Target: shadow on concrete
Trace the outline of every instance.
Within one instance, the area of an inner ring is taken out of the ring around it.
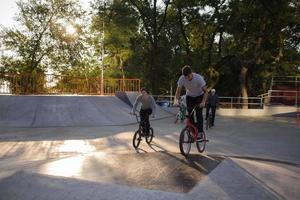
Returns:
[[[119,154],[104,154],[94,153],[80,157],[72,157],[46,164],[34,170],[35,172],[54,176],[70,177],[97,182],[101,182],[132,186],[150,189],[183,193],[189,192],[195,185],[205,177],[222,161],[222,157],[213,157],[198,155],[193,155],[187,160],[179,154],[172,153],[164,151],[158,151],[158,152]],[[66,166],[69,166],[67,170]]]
[[[296,117],[298,112],[290,112],[286,113],[283,113],[271,115],[274,117],[286,117],[295,118]]]

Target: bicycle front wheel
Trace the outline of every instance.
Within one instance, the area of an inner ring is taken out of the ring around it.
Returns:
[[[200,136],[201,139],[197,139],[196,144],[197,148],[200,153],[204,152],[206,145],[206,137],[205,132],[203,132],[198,134],[201,134],[201,138]]]
[[[151,143],[153,139],[153,134],[154,136],[153,132],[153,128],[150,128],[149,131],[149,135],[146,136],[146,141],[149,145]]]
[[[179,140],[179,145],[180,151],[183,156],[187,157],[189,153],[191,148],[192,138],[190,131],[188,127],[185,127],[181,132]]]
[[[141,131],[139,130],[137,130],[134,135],[133,140],[133,146],[134,148],[138,148],[139,145],[141,141]]]

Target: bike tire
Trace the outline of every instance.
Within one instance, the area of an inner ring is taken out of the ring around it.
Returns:
[[[149,144],[152,142],[154,134],[153,132],[153,128],[150,127],[149,131],[149,135],[147,136],[146,137],[146,142]]]
[[[134,148],[138,148],[139,145],[141,141],[141,131],[139,130],[137,130],[134,135],[133,140],[133,146]]]
[[[200,151],[200,153],[204,152],[206,145],[206,135],[204,131],[202,134],[201,140],[197,140],[196,143],[196,145],[199,153]]]
[[[188,156],[191,149],[191,144],[193,140],[189,129],[188,127],[185,127],[181,132],[179,140],[179,146],[181,154],[186,157]]]

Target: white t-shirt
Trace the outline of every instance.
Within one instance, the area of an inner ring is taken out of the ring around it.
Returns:
[[[180,77],[177,83],[179,87],[180,86],[184,86],[186,89],[186,95],[193,97],[199,96],[203,94],[204,92],[202,88],[207,85],[206,84],[206,83],[201,75],[194,73],[193,74],[193,79],[190,81],[182,75]]]

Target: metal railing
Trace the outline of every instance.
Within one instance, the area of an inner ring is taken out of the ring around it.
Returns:
[[[293,90],[295,89],[296,91],[299,87],[300,89],[300,76],[273,76],[271,81],[271,85],[270,90],[278,89],[280,89],[275,87],[286,87]]]
[[[220,96],[219,99],[219,107],[224,108],[238,108],[257,109],[262,109],[264,105],[264,98],[260,97],[250,97],[246,98],[238,97],[226,97]],[[168,102],[168,105],[173,105],[174,96],[170,95],[153,95],[157,102]]]
[[[0,74],[0,94],[22,94],[26,95],[41,94],[66,94],[89,95],[108,95],[113,94],[117,91],[140,91],[140,79],[103,79],[103,82],[100,77],[79,77],[63,75],[43,74]],[[103,83],[103,87],[101,87],[102,81]],[[101,90],[103,88],[103,93]]]
[[[263,98],[259,97],[246,97],[248,98],[242,97],[225,97],[221,96],[220,98],[219,96],[219,106],[222,108],[235,108],[242,109],[240,108],[253,109],[262,109],[264,105],[264,103]]]

